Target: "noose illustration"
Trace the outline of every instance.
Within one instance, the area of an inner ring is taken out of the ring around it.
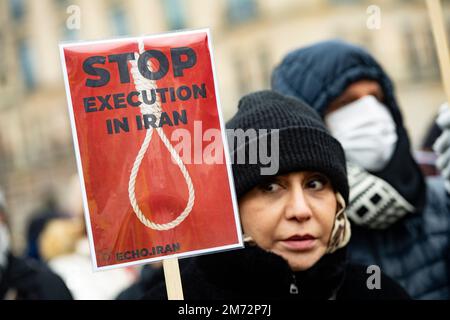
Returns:
[[[195,190],[190,176],[182,160],[179,155],[173,147],[161,127],[157,128],[150,127],[146,131],[145,138],[137,155],[130,175],[128,192],[131,205],[136,215],[142,224],[149,228],[160,231],[169,230],[179,225],[190,213],[194,204],[195,198]],[[188,188],[189,196],[185,209],[181,212],[179,216],[170,222],[162,224],[155,223],[148,219],[142,212],[137,202],[135,195],[135,188],[136,180],[142,160],[148,148],[152,138],[153,132],[155,129],[178,166],[183,176]],[[153,90],[157,88],[156,81],[145,78],[141,75],[138,69],[138,57],[145,51],[143,42],[141,38],[138,42],[139,53],[135,53],[135,60],[131,60],[131,72],[134,82],[137,91],[141,92],[144,90]],[[151,114],[155,116],[157,121],[161,119],[162,107],[158,96],[153,104],[146,104],[140,94],[139,99],[141,103],[140,108],[142,115]],[[153,69],[149,59],[147,64],[149,69]]]

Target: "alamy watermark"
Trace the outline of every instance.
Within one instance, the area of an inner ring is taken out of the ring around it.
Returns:
[[[370,30],[377,30],[381,29],[381,9],[379,6],[375,5],[371,5],[367,7],[366,12],[369,16],[367,18],[366,23],[366,27]]]
[[[379,266],[375,265],[371,265],[367,267],[366,273],[370,275],[366,281],[366,285],[369,290],[372,290],[377,289],[377,290],[381,289],[381,270]]]
[[[80,30],[81,26],[81,8],[77,5],[71,5],[67,7],[66,12],[69,15],[66,20],[66,27],[70,30]]]
[[[279,129],[226,129],[231,164],[259,164],[261,175],[274,175],[278,172],[279,166]],[[170,140],[175,150],[185,164],[223,164],[225,160],[224,149],[228,144],[223,142],[221,130],[214,128],[210,128],[203,131],[202,125],[202,121],[194,121],[194,128],[193,132],[183,128],[178,128],[173,131],[170,137]],[[176,164],[176,160],[172,158],[172,162]]]

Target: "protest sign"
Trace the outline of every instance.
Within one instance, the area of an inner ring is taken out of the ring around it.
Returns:
[[[426,0],[432,31],[435,42],[441,74],[443,86],[447,97],[447,103],[450,103],[450,61],[449,52],[445,27],[445,23],[443,17],[443,13],[441,4],[440,0]]]
[[[78,168],[82,184],[86,222],[94,266],[98,270],[149,262],[170,258],[188,256],[242,247],[242,239],[230,165],[224,126],[220,110],[214,71],[209,30],[197,30],[142,37],[62,44],[60,50]]]

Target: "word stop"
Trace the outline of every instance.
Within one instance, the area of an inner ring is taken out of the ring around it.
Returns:
[[[108,58],[108,63],[113,63],[117,64],[120,79],[120,83],[130,83],[129,65],[128,61],[136,59],[134,52],[128,52],[126,53],[113,54],[106,56],[97,55],[86,58],[83,63],[83,70],[87,75],[99,77],[96,79],[88,78],[85,83],[87,87],[101,87],[108,84],[110,80],[110,71],[97,65],[105,65]],[[169,59],[162,51],[152,49],[146,51],[139,55],[137,64],[140,74],[144,77],[150,80],[158,80],[162,78],[168,73],[170,64]],[[174,77],[180,77],[184,75],[184,70],[193,67],[197,61],[196,53],[192,48],[186,47],[170,48],[170,56],[172,63]],[[148,61],[153,58],[158,62],[159,68],[153,71],[148,68]]]

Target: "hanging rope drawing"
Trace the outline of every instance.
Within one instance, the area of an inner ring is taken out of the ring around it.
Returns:
[[[188,216],[191,211],[195,201],[195,190],[190,176],[182,160],[179,155],[173,147],[161,127],[157,128],[150,127],[146,130],[146,134],[143,142],[137,155],[130,175],[128,191],[130,203],[136,215],[142,224],[149,228],[160,231],[172,229],[179,225]],[[158,224],[153,222],[146,217],[141,210],[137,202],[135,194],[135,188],[136,180],[142,160],[148,149],[154,130],[156,131],[178,166],[183,176],[188,188],[189,196],[186,207],[175,219],[170,222],[162,224]],[[137,63],[139,56],[145,51],[142,39],[138,41],[139,53],[135,53],[135,60],[131,60],[131,72],[137,91],[157,89],[156,81],[147,79],[140,74]],[[138,96],[141,103],[140,108],[142,114],[153,114],[158,122],[161,117],[162,109],[159,96],[153,104],[147,104],[143,101],[142,96]],[[149,59],[148,64],[149,69],[153,70]]]

